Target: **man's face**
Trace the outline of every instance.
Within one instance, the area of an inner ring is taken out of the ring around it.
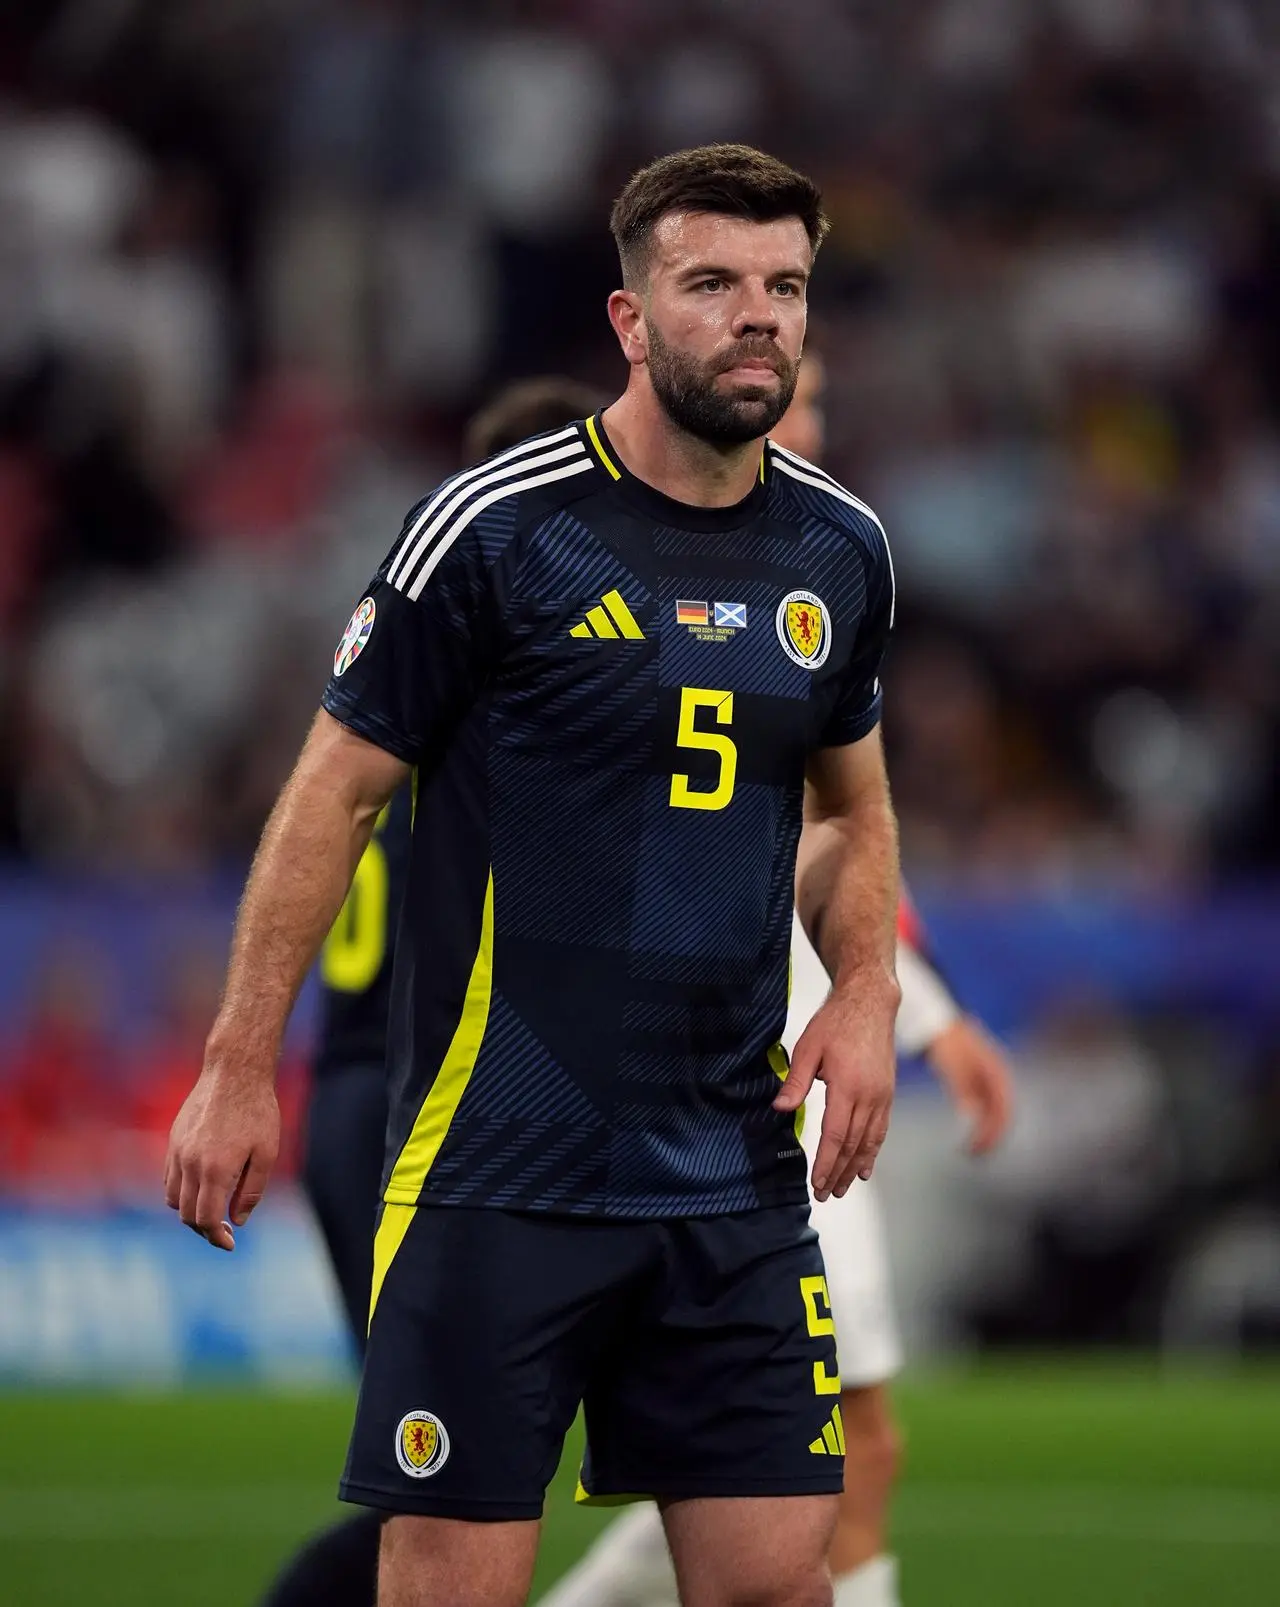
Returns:
[[[820,462],[825,438],[825,421],[823,407],[823,397],[825,389],[825,372],[821,358],[815,350],[803,357],[792,403],[783,417],[770,433],[773,440],[781,446],[812,462]]]
[[[770,432],[792,402],[806,325],[806,289],[812,254],[803,224],[795,217],[762,223],[715,214],[673,212],[660,220],[653,231],[647,288],[643,294],[646,361],[656,396],[674,423],[692,435],[720,445],[740,444]]]

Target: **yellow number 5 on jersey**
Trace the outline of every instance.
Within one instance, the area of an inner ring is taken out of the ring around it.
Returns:
[[[727,691],[682,687],[679,711],[677,745],[683,748],[709,751],[719,755],[720,772],[714,787],[710,791],[693,790],[688,774],[676,773],[672,776],[669,802],[672,807],[708,810],[722,810],[732,799],[736,776],[737,748],[730,737],[713,732],[699,730],[695,723],[699,709],[712,709],[716,724],[731,725],[733,716],[733,693]]]

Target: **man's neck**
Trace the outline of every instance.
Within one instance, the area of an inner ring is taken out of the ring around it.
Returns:
[[[671,498],[692,506],[714,508],[732,506],[750,495],[760,467],[761,439],[724,446],[703,441],[676,426],[650,391],[641,392],[632,387],[603,413],[602,419],[612,445],[630,473]]]

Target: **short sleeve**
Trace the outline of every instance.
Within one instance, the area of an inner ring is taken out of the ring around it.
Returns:
[[[411,764],[423,764],[440,752],[476,699],[490,673],[500,634],[490,575],[479,544],[469,527],[461,530],[446,546],[411,565],[405,559],[413,550],[413,534],[424,504],[408,516],[395,545],[357,606],[339,642],[322,704],[330,714],[361,736]]]
[[[875,728],[881,717],[882,695],[879,677],[891,630],[894,611],[894,578],[887,544],[878,521],[871,527],[871,537],[863,547],[866,603],[851,652],[841,679],[840,694],[819,738],[820,747],[843,746],[859,740]]]

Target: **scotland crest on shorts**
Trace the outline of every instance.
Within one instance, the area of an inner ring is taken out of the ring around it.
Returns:
[[[336,650],[334,660],[334,674],[341,677],[363,650],[371,635],[376,616],[376,605],[372,597],[366,597],[359,604],[348,623]]]
[[[776,617],[777,634],[784,650],[793,661],[806,669],[815,670],[825,662],[829,653],[831,633],[829,613],[820,598],[806,590],[797,590],[786,595],[780,603]]]
[[[409,1477],[419,1479],[435,1475],[444,1464],[450,1454],[450,1441],[443,1424],[437,1416],[424,1409],[413,1409],[402,1418],[396,1430],[395,1450],[399,1467]]]

